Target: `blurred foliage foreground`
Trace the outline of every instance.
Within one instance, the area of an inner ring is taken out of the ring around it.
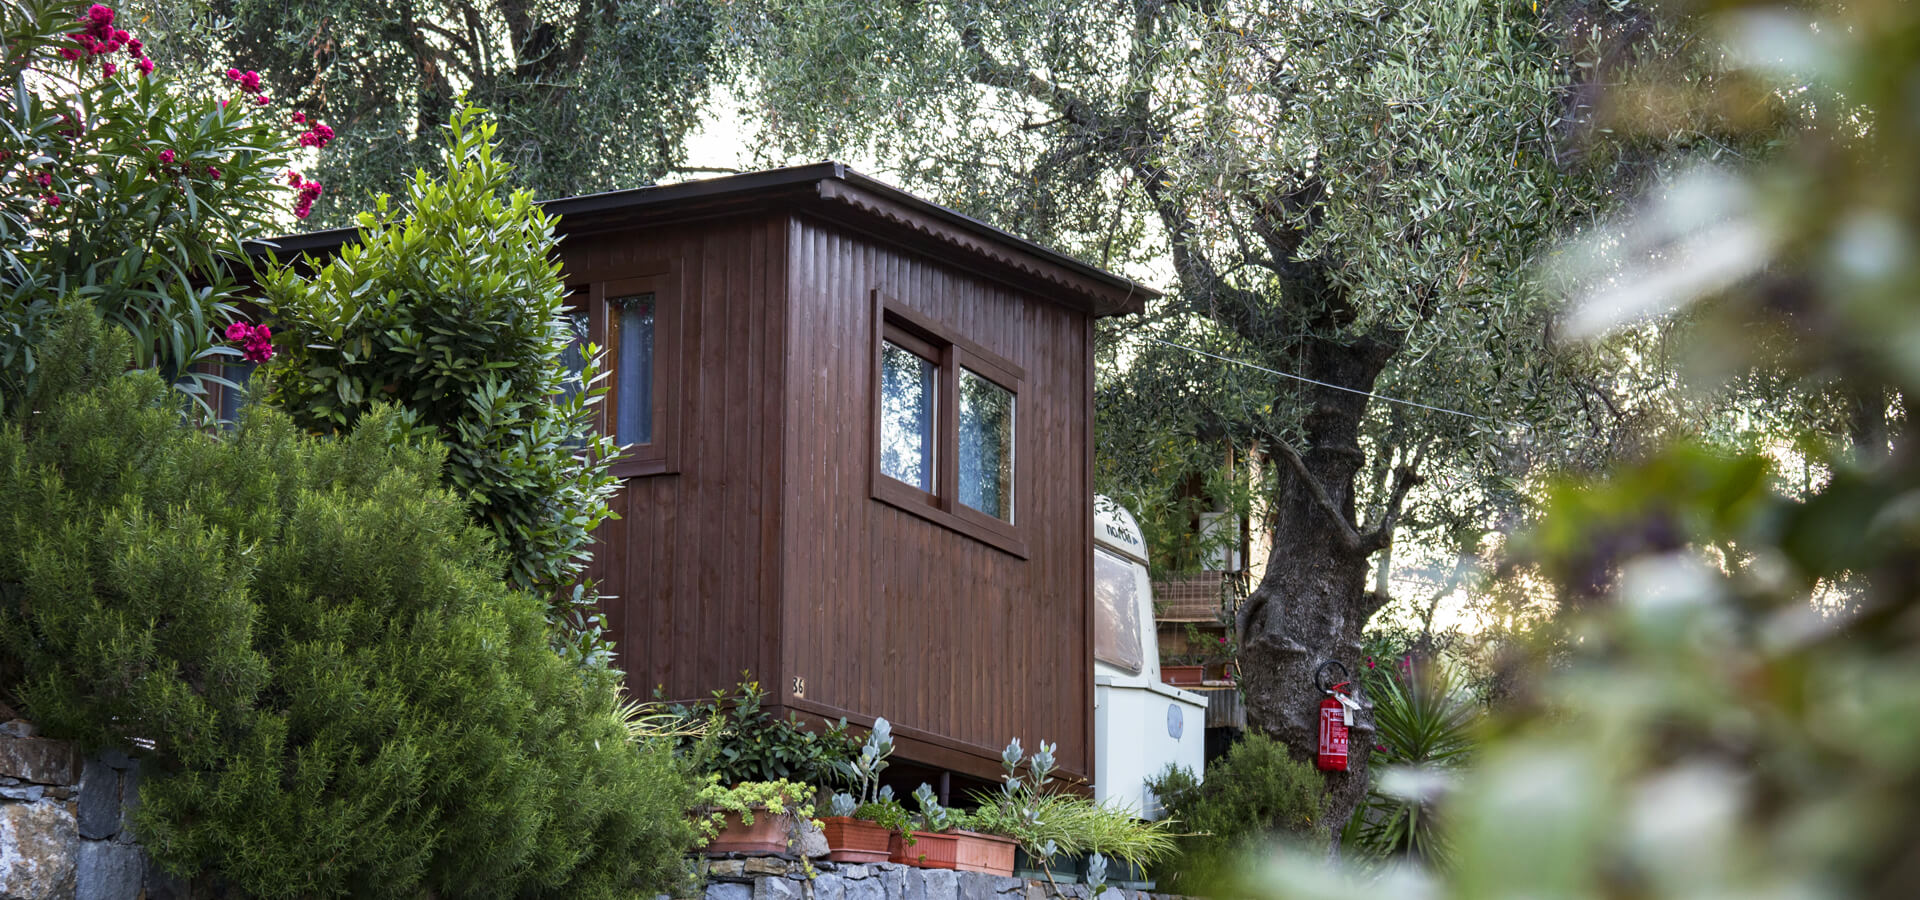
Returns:
[[[1536,591],[1548,583],[1572,624],[1562,639],[1566,662],[1541,673],[1496,723],[1468,775],[1441,785],[1453,853],[1441,871],[1328,869],[1311,853],[1282,854],[1256,870],[1247,893],[1265,896],[1650,897],[1910,897],[1920,876],[1920,608],[1920,460],[1906,427],[1885,445],[1822,453],[1826,482],[1798,500],[1781,496],[1769,458],[1672,445],[1596,484],[1564,484],[1549,490],[1546,522],[1515,552],[1509,582]],[[1574,310],[1591,334],[1676,305],[1716,336],[1724,373],[1766,364],[1794,377],[1832,379],[1884,403],[1890,419],[1914,422],[1910,399],[1920,395],[1920,246],[1920,93],[1920,9],[1909,3],[1872,1],[1841,6],[1691,10],[1726,41],[1727,60],[1806,108],[1813,125],[1789,137],[1765,164],[1686,176],[1612,237],[1617,273]],[[1714,252],[1684,252],[1704,238]]]

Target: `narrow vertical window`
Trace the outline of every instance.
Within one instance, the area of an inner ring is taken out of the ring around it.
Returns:
[[[585,307],[569,307],[563,314],[567,331],[568,344],[562,355],[562,362],[565,372],[561,393],[562,400],[568,400],[584,391],[586,386],[582,383],[586,361],[585,346],[591,340],[590,317]]]
[[[890,340],[882,342],[881,362],[880,459],[882,473],[930,493],[934,490],[934,432],[937,367],[933,362]]]
[[[1014,394],[968,369],[961,368],[958,386],[958,498],[963,505],[1006,521],[1012,522]]]
[[[222,387],[219,392],[219,419],[229,422],[237,422],[246,399],[246,385],[257,366],[253,363],[241,362],[227,364],[222,367],[222,376],[240,387]]]
[[[617,357],[614,368],[615,439],[620,445],[645,445],[653,442],[653,418],[655,323],[655,296],[651,293],[616,298],[609,300]]]

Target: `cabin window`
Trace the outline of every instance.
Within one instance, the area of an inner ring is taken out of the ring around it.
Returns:
[[[875,422],[874,498],[1024,557],[1025,538],[1018,528],[1018,404],[1024,374],[1016,366],[958,335],[953,329],[876,295]]]
[[[624,448],[611,470],[618,478],[677,472],[674,423],[678,393],[676,312],[671,289],[677,282],[677,267],[662,263],[653,267],[658,274],[573,284],[565,321],[573,339],[563,359],[571,376],[564,390],[568,397],[584,388],[579,382],[586,361],[585,346],[591,342],[604,354],[602,373],[607,392],[597,409],[598,426]]]
[[[612,336],[610,343],[616,351],[613,367],[614,382],[615,438],[621,445],[647,445],[653,443],[653,424],[655,365],[655,294],[647,293],[615,298],[609,301]]]
[[[933,478],[935,462],[934,428],[938,365],[925,355],[892,340],[885,340],[881,353],[880,464],[883,474],[929,493],[935,490]]]
[[[959,501],[971,508],[1003,520],[1012,520],[1012,486],[1014,393],[964,367],[959,375],[958,448],[958,479]]]
[[[1097,660],[1135,674],[1140,673],[1143,662],[1139,609],[1139,580],[1135,564],[1101,547],[1096,547],[1094,556],[1095,632],[1095,655]]]

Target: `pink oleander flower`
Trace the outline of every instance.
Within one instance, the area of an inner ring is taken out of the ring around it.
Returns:
[[[216,180],[220,179],[221,175],[219,170],[210,166],[206,168],[206,174],[209,180]]]
[[[129,38],[123,42],[128,50],[130,55],[136,57],[144,57],[144,43],[137,39]]]
[[[298,188],[301,183],[301,176],[296,170],[288,170],[286,174],[288,185]]]
[[[270,104],[270,98],[265,95],[260,95],[257,99],[258,105],[263,106]]]
[[[100,4],[94,4],[87,10],[87,19],[97,26],[111,26],[115,17],[115,10]]]
[[[301,146],[312,146],[318,148],[324,148],[335,136],[333,129],[326,125],[315,123],[310,130],[298,136],[297,143]]]
[[[49,193],[43,196],[43,200],[45,204],[51,207],[59,207],[62,203],[61,198],[57,195]]]
[[[302,113],[295,112],[291,118],[291,123],[297,125],[305,124],[307,121],[307,117]]]
[[[117,71],[117,67],[111,62],[103,64],[102,70],[104,77],[112,77]]]
[[[229,68],[226,72],[226,76],[231,80],[237,81],[240,80],[242,73],[236,68]]]
[[[148,58],[143,56],[139,58],[136,67],[142,76],[149,75],[155,68],[155,64]]]
[[[249,92],[259,92],[261,83],[259,73],[249,70],[242,75],[239,80],[243,89]]]
[[[175,151],[171,149],[163,149],[158,155],[159,161],[164,164],[171,164],[175,158]]]
[[[224,333],[227,340],[241,344],[242,357],[245,361],[253,363],[262,363],[271,359],[275,353],[271,343],[271,329],[264,325],[255,326],[242,322],[234,322],[229,325]]]
[[[70,61],[75,61],[81,58],[82,54],[81,49],[74,47],[63,47],[58,52],[63,59]]]
[[[124,45],[131,39],[130,34],[124,30],[116,29],[112,31],[111,40],[118,42]]]

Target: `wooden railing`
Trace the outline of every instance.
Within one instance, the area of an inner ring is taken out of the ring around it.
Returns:
[[[1244,593],[1238,573],[1216,571],[1176,575],[1152,583],[1158,622],[1216,622],[1222,614],[1235,610]]]

